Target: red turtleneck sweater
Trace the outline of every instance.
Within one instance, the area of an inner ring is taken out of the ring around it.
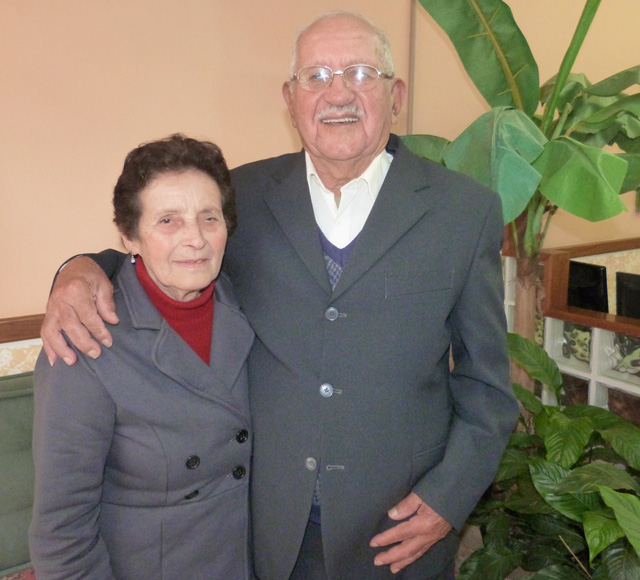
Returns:
[[[136,271],[141,285],[156,308],[167,322],[208,366],[210,359],[214,302],[213,297],[215,281],[202,291],[201,296],[186,302],[181,302],[173,299],[162,291],[150,276],[141,257],[138,255],[136,262]]]

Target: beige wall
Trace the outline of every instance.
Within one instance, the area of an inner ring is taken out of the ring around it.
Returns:
[[[296,149],[300,146],[289,124],[279,87],[288,73],[290,43],[297,28],[321,11],[337,8],[360,10],[384,27],[390,35],[399,76],[408,78],[409,66],[411,0],[313,0],[256,1],[189,0],[0,0],[0,318],[43,312],[51,276],[61,261],[74,253],[118,246],[119,241],[111,222],[111,191],[126,152],[141,142],[177,131],[216,141],[223,147],[230,166]],[[468,82],[442,32],[419,9],[417,42],[418,90],[413,130],[453,137],[486,107]],[[597,79],[638,62],[638,0],[606,0],[576,68]],[[510,0],[513,11],[540,62],[544,80],[554,72],[580,11],[580,0]],[[635,235],[635,215],[629,222],[607,228],[620,238]],[[559,233],[567,237],[589,233],[582,222]],[[405,116],[396,128],[401,134],[408,130]]]

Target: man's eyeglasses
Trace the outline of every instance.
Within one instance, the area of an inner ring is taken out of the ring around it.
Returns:
[[[297,81],[300,87],[305,90],[312,92],[319,92],[331,86],[335,75],[341,75],[346,87],[354,91],[363,92],[373,89],[379,79],[394,79],[393,75],[386,74],[379,71],[371,65],[357,64],[348,66],[342,71],[333,71],[328,66],[314,65],[303,67],[297,73],[293,75],[293,80]]]

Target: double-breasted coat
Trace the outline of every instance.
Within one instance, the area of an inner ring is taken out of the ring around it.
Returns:
[[[399,575],[372,564],[376,551],[368,546],[371,537],[394,524],[386,512],[412,490],[459,530],[494,475],[518,412],[509,381],[500,250],[503,229],[499,197],[468,178],[413,156],[392,134],[387,148],[395,157],[376,201],[334,291],[329,281],[308,189],[303,152],[249,164],[232,171],[238,206],[238,229],[229,241],[225,261],[241,305],[257,335],[249,359],[250,396],[255,433],[251,496],[256,577],[262,580],[286,580],[294,565],[305,529],[318,473],[321,481],[322,533],[328,577],[333,580],[392,578],[425,579],[440,572],[453,559],[457,545],[455,530]],[[449,366],[450,348],[456,365],[452,372]]]
[[[115,341],[96,361],[78,353],[78,364],[68,368],[62,361],[50,367],[43,352],[36,367],[34,449],[36,472],[34,516],[30,531],[31,554],[39,580],[87,578],[105,580],[252,579],[248,542],[249,532],[248,490],[252,436],[248,405],[246,360],[254,336],[233,295],[228,279],[222,273],[216,281],[210,366],[206,365],[162,318],[141,287],[132,264],[125,264],[118,276],[115,297],[120,323],[109,328]]]

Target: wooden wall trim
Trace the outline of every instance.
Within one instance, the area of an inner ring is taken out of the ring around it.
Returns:
[[[33,315],[0,319],[0,343],[16,342],[40,337],[40,331],[44,318],[44,314]]]
[[[640,337],[640,319],[636,319],[567,306],[569,267],[570,259],[624,251],[640,249],[640,237],[619,240],[600,242],[543,250],[540,260],[544,265],[543,283],[544,289],[544,297],[542,303],[544,316],[590,327],[595,327],[618,333]],[[504,248],[503,254],[513,257],[513,252],[508,248]]]

